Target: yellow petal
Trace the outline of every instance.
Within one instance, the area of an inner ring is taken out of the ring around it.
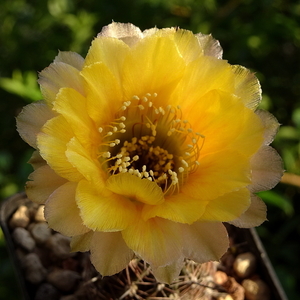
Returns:
[[[186,70],[178,87],[178,92],[176,91],[175,95],[177,95],[176,101],[179,101],[174,105],[180,105],[184,111],[192,111],[195,104],[202,104],[204,108],[198,111],[198,119],[200,111],[203,116],[203,110],[206,108],[210,108],[210,102],[201,99],[204,95],[213,90],[219,90],[230,93],[234,92],[234,76],[231,70],[231,66],[226,61],[217,59],[215,57],[205,56],[200,56],[198,59],[190,63],[186,68]]]
[[[32,103],[24,107],[23,109],[16,119],[17,123],[17,129],[20,135],[24,141],[28,143],[31,147],[37,148],[36,141],[36,136],[40,131],[42,127],[46,122],[48,120],[52,118],[56,115],[47,105],[44,101],[37,101],[39,102]]]
[[[106,183],[106,187],[113,192],[128,198],[132,201],[136,201],[142,203],[153,205],[161,204],[164,200],[164,195],[161,188],[154,182],[150,181],[147,178],[141,179],[134,175],[127,173],[123,173],[115,175],[109,177]]]
[[[81,235],[73,236],[71,239],[70,245],[72,253],[73,252],[82,252],[89,251],[90,249],[90,245],[94,232],[92,231],[88,231],[88,232]]]
[[[251,73],[250,70],[238,65],[234,65],[236,66],[232,66],[233,73],[235,74],[235,93],[247,107],[254,110],[258,105],[261,100],[261,89],[260,84],[254,73]]]
[[[154,268],[155,267],[151,267],[153,273],[157,281],[160,282],[170,284],[174,281],[178,279],[180,272],[183,266],[183,261],[184,261],[183,257],[182,257],[177,260],[165,266]]]
[[[166,197],[165,201],[159,205],[145,205],[143,209],[143,213],[142,215],[145,220],[156,216],[176,222],[191,224],[197,220],[200,219],[204,212],[208,202],[201,199],[197,199],[187,195],[183,193],[179,193],[171,196]]]
[[[72,130],[74,134],[82,144],[86,147],[90,148],[93,141],[98,146],[100,142],[99,133],[95,127],[92,121],[88,115],[86,111],[86,99],[79,93],[75,90],[70,88],[62,88],[57,95],[56,99],[53,105],[54,110],[55,110],[62,115],[68,123]]]
[[[122,235],[127,245],[139,256],[154,267],[165,266],[181,258],[182,242],[182,233],[178,224],[158,217],[145,221],[139,216],[129,227],[122,231]]]
[[[28,179],[31,180],[26,183],[26,192],[29,199],[37,203],[44,203],[53,192],[55,190],[59,187],[67,182],[67,180],[59,176],[47,165],[43,165],[35,170],[34,172],[29,175]]]
[[[58,92],[60,88],[64,88],[68,87],[76,90],[84,96],[84,92],[83,81],[81,77],[78,69],[68,64],[61,62],[51,63],[53,64],[46,68],[39,74],[39,78],[38,82],[40,85],[43,96],[44,99],[49,106],[51,106],[53,101],[54,101]]]
[[[137,214],[137,210],[135,204],[129,200],[121,196],[114,194],[106,189],[105,187],[100,188],[89,182],[84,180],[82,180],[78,185],[76,196],[76,200],[81,212],[81,216],[86,226],[93,230],[102,231],[117,231],[125,229],[135,221]]]
[[[249,208],[238,218],[232,221],[228,222],[229,223],[238,227],[245,228],[249,228],[261,225],[263,222],[267,220],[266,216],[267,208],[265,204],[260,198],[255,195],[251,195],[251,204]]]
[[[250,204],[250,193],[247,188],[243,188],[243,189],[226,194],[219,197],[208,202],[205,212],[201,217],[201,220],[216,221],[224,222],[233,220],[237,218],[249,208]]]
[[[122,102],[123,96],[121,92],[120,86],[116,78],[111,71],[105,64],[99,62],[87,66],[82,70],[81,74],[85,81],[86,89],[87,92],[86,99],[87,110],[89,115],[99,127],[101,124],[109,122],[114,119],[114,115],[117,109],[118,109],[122,106]]]
[[[120,232],[114,232],[110,233],[106,232],[95,232],[92,237],[90,250],[91,252],[91,261],[92,263],[102,276],[110,276],[119,272],[127,266],[134,255],[133,251],[130,249],[128,247],[124,241]]]
[[[55,63],[61,62],[66,64],[70,65],[79,70],[81,70],[84,64],[84,59],[82,56],[75,52],[67,51],[59,51],[58,55],[55,57],[54,62]]]
[[[184,256],[193,260],[199,263],[204,263],[210,261],[218,261],[227,250],[229,246],[229,242],[227,232],[223,224],[219,222],[196,222],[191,225],[185,225],[181,224],[182,232],[183,232],[184,246],[183,252]]]
[[[182,57],[183,57],[186,64],[187,64],[194,60],[203,55],[203,49],[199,43],[197,38],[191,31],[179,29],[174,34],[174,40]]]
[[[213,90],[206,94],[201,98],[187,111],[183,108],[184,115],[188,115],[188,120],[192,125],[194,131],[200,133],[205,136],[204,141],[201,138],[199,147],[202,147],[200,154],[202,156],[212,152],[216,152],[220,149],[232,149],[246,156],[251,156],[261,145],[263,141],[263,125],[260,118],[251,110],[245,107],[237,97],[231,94],[216,90]],[[201,122],[199,122],[199,112],[201,112]],[[203,141],[204,143],[202,148]]]
[[[283,174],[283,163],[281,158],[274,148],[268,146],[262,146],[255,155],[251,158],[252,179],[251,184],[249,187],[250,191],[253,192],[265,191],[270,189],[274,187],[280,180]]]
[[[64,152],[68,160],[77,170],[81,174],[89,181],[91,181],[97,185],[104,184],[104,176],[106,177],[105,173],[102,170],[99,161],[96,159],[91,157],[90,154],[85,147],[83,147],[77,138],[73,137],[67,144],[67,150]]]
[[[171,38],[165,38],[157,36],[151,36],[140,40],[125,59],[123,67],[122,88],[123,86],[125,99],[131,100],[132,96],[135,95],[142,97],[147,93],[151,94],[158,93],[157,106],[167,106],[170,102],[170,97],[178,83],[184,74],[185,64],[183,59],[180,55],[174,42]]]
[[[85,61],[85,65],[88,66],[100,62],[104,64],[109,68],[113,75],[118,80],[120,80],[120,75],[122,72],[122,68],[123,62],[126,56],[130,49],[128,45],[127,45],[122,41],[118,39],[109,37],[102,37],[100,36],[94,39],[86,57]]]
[[[80,212],[75,200],[75,195],[77,184],[72,182],[67,182],[52,193],[48,199],[45,205],[45,217],[50,227],[55,230],[67,236],[73,236],[80,235],[89,231],[89,228],[83,225],[83,221],[80,217]]]
[[[65,153],[67,149],[67,144],[73,136],[73,132],[71,130],[69,125],[63,117],[60,115],[56,117],[49,120],[42,128],[42,132],[38,134],[37,140],[37,144],[40,151],[41,156],[46,160],[49,165],[58,175],[71,181],[78,181],[84,177],[71,164],[67,159]]]
[[[190,197],[204,201],[215,199],[225,194],[247,186],[251,183],[250,174],[250,162],[248,158],[234,151],[226,150],[225,151],[215,152],[200,159],[200,165],[195,172],[190,174],[185,184],[181,188],[182,192]],[[213,188],[217,186],[217,188]]]

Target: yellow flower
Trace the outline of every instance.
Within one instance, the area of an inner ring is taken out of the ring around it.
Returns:
[[[209,35],[198,34],[194,35],[189,31],[174,28],[160,29],[153,28],[142,32],[132,24],[113,23],[103,28],[93,42],[85,59],[73,52],[60,52],[52,64],[41,72],[39,80],[44,100],[26,106],[17,118],[18,131],[24,140],[36,149],[30,161],[34,168],[27,184],[27,194],[36,203],[45,203],[45,215],[50,227],[72,238],[71,245],[74,251],[91,251],[91,261],[102,275],[111,275],[122,270],[135,254],[150,264],[157,279],[169,283],[178,276],[185,256],[200,263],[219,259],[228,248],[228,237],[222,222],[228,222],[241,227],[250,227],[260,225],[266,219],[266,209],[264,203],[253,193],[271,188],[279,181],[282,173],[282,164],[278,155],[270,146],[279,124],[270,113],[256,109],[262,97],[259,82],[250,71],[240,66],[232,66],[222,59],[222,50],[218,42]]]

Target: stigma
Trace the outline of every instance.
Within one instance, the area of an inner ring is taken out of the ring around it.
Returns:
[[[200,152],[204,144],[205,137],[199,133],[194,132],[189,121],[183,118],[182,112],[180,106],[174,107],[170,105],[166,107],[156,106],[157,99],[159,95],[156,93],[147,93],[141,97],[134,95],[129,101],[124,101],[112,122],[98,129],[102,141],[99,147],[98,157],[101,164],[106,171],[108,176],[112,176],[122,173],[128,173],[141,179],[146,179],[155,182],[162,190],[165,195],[178,193],[182,184],[186,181],[189,175],[199,167],[199,160]]]

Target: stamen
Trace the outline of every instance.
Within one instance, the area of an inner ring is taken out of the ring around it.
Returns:
[[[195,171],[200,164],[198,160],[202,148],[204,144],[205,138],[202,134],[193,131],[191,124],[185,119],[183,119],[183,113],[180,106],[173,107],[169,105],[165,107],[159,106],[155,106],[155,102],[154,98],[157,97],[157,93],[147,93],[140,98],[136,94],[130,99],[139,102],[124,101],[116,116],[115,120],[109,124],[98,128],[98,130],[101,135],[101,144],[99,147],[99,159],[102,165],[106,166],[108,175],[112,176],[119,173],[127,173],[142,179],[147,179],[157,184],[162,190],[165,195],[169,195],[179,192],[181,186],[187,179],[190,173]],[[198,142],[202,138],[203,140],[202,144]],[[125,122],[128,118],[131,122]],[[171,154],[167,151],[171,149]],[[114,138],[110,137],[114,134]]]

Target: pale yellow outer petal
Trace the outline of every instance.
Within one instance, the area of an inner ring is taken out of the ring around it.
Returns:
[[[55,63],[61,62],[70,65],[79,70],[81,70],[84,64],[84,59],[82,56],[75,52],[67,51],[59,51],[58,55],[55,57],[54,62]]]
[[[228,222],[229,223],[238,227],[247,228],[249,228],[261,225],[263,222],[267,220],[266,216],[267,208],[265,204],[260,198],[255,195],[251,195],[251,204],[249,208],[238,218],[232,221]]]
[[[208,202],[205,212],[201,217],[200,221],[217,221],[224,222],[233,220],[237,218],[248,209],[251,203],[250,198],[250,192],[246,187],[237,191],[225,194],[219,197]]]
[[[143,39],[143,35],[140,29],[136,26],[130,23],[123,23],[113,22],[107,26],[104,26],[101,31],[97,36],[98,37],[111,37],[116,38],[121,40],[129,46],[131,47],[137,43],[142,37]]]
[[[146,178],[142,179],[134,175],[127,173],[123,173],[115,175],[109,177],[106,183],[106,187],[113,192],[120,195],[126,197],[132,201],[136,201],[140,203],[148,204],[153,205],[157,205],[164,202],[164,195],[161,188],[154,182],[150,181]]]
[[[168,265],[160,267],[151,267],[153,273],[157,281],[160,282],[170,284],[174,281],[177,280],[181,270],[183,266],[183,261],[184,261],[183,257],[182,257]]]
[[[127,245],[140,257],[154,267],[165,266],[181,258],[182,244],[182,233],[180,229],[179,223],[172,222],[158,217],[145,221],[139,216],[132,225],[122,231],[122,235]]]
[[[261,89],[260,84],[254,73],[251,73],[251,71],[243,67],[238,65],[233,65],[235,66],[231,66],[234,74],[235,74],[235,95],[237,95],[246,106],[247,107],[254,110],[257,107],[261,100]]]
[[[72,252],[85,252],[90,250],[90,245],[94,232],[92,231],[88,231],[88,232],[81,235],[71,237],[70,247]]]
[[[42,127],[46,122],[48,120],[54,117],[57,114],[51,110],[44,101],[38,101],[25,106],[21,112],[16,119],[17,123],[17,129],[20,135],[24,141],[34,148],[37,148],[36,142],[36,138]]]
[[[259,109],[258,108],[255,112],[256,116],[257,114],[261,120],[264,127],[264,144],[267,145],[268,145],[273,142],[274,138],[278,131],[280,125],[275,117],[270,113],[266,111]]]
[[[75,200],[75,195],[77,184],[72,182],[67,182],[52,193],[45,204],[45,210],[44,208],[45,217],[50,227],[55,230],[67,236],[75,236],[80,235],[89,231],[89,228],[83,225],[83,221],[80,217],[80,212]]]
[[[67,149],[67,145],[73,136],[73,133],[64,117],[60,115],[54,118],[53,118],[46,122],[42,129],[42,132],[38,134],[37,140],[37,144],[40,151],[41,156],[46,160],[49,165],[58,175],[71,181],[78,181],[83,178],[83,175],[77,171],[77,169],[68,161],[65,153]]]
[[[86,226],[93,230],[109,232],[110,231],[119,231],[124,229],[131,225],[135,222],[138,215],[136,205],[131,201],[122,196],[112,193],[104,187],[99,187],[85,180],[79,182],[76,195],[76,201],[80,209],[80,214]]]
[[[219,41],[214,39],[211,35],[201,34],[203,33],[199,33],[195,35],[199,42],[200,46],[203,50],[204,55],[216,57],[217,59],[221,59],[223,54],[223,51],[221,46],[220,45]]]
[[[110,276],[119,272],[127,266],[134,255],[133,251],[129,248],[124,241],[120,232],[114,232],[110,233],[106,232],[95,232],[92,237],[90,246],[91,256],[91,261],[95,267],[100,273],[103,276]]]
[[[46,202],[46,201],[53,192],[55,190],[59,187],[67,182],[67,180],[59,176],[47,165],[43,165],[35,170],[34,172],[29,175],[28,179],[31,180],[26,183],[26,192],[29,199],[37,203],[41,204]]]
[[[187,258],[189,258],[199,263],[204,263],[210,261],[218,261],[227,250],[229,246],[228,234],[223,224],[219,222],[196,222],[191,225],[185,225],[181,224],[182,233],[184,241],[183,255]]]
[[[252,158],[251,160],[252,178],[251,184],[248,187],[250,191],[254,193],[256,192],[268,190],[274,187],[280,180],[283,174],[283,163],[281,158],[274,148],[268,146],[262,146]]]
[[[39,150],[38,152],[37,150],[33,152],[32,155],[29,160],[28,163],[32,165],[33,169],[35,170],[41,167],[42,166],[46,165],[47,163],[41,156],[39,152]]]
[[[56,62],[51,64],[46,68],[39,74],[39,78],[38,82],[40,85],[42,94],[44,99],[49,106],[52,106],[52,102],[55,100],[56,96],[60,89],[60,88],[64,88],[68,87],[74,89],[83,95],[85,94],[83,83],[83,81],[80,75],[80,71],[76,68],[66,63],[60,62]]]

